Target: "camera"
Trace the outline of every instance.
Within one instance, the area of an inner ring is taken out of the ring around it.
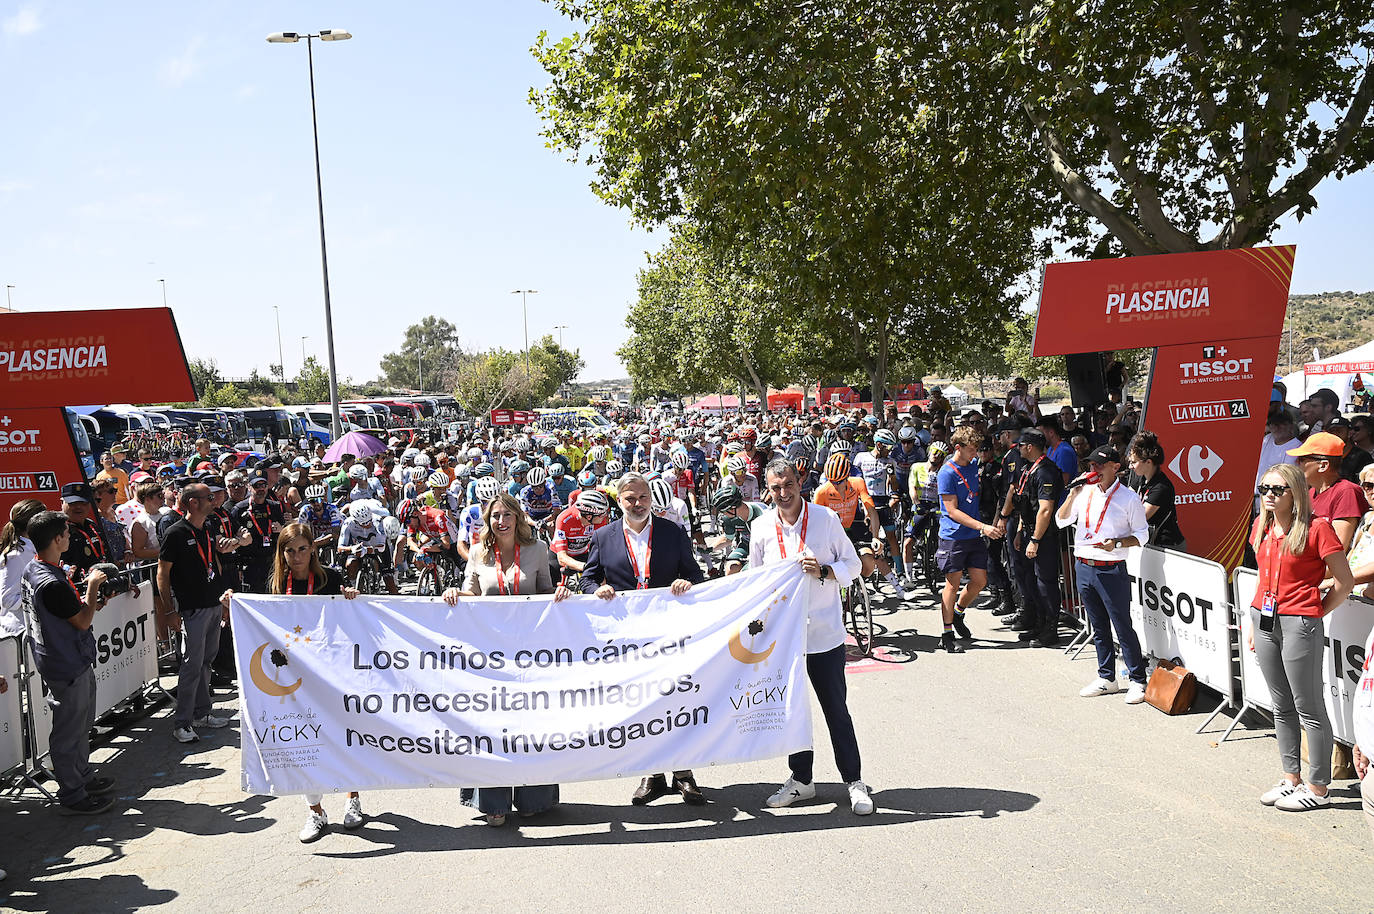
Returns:
[[[106,579],[100,586],[99,594],[101,601],[107,601],[115,596],[128,592],[132,583],[130,574],[112,563],[102,562],[94,565],[90,571],[101,571],[106,575]]]

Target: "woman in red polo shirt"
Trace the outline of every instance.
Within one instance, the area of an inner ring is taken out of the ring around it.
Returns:
[[[1254,652],[1270,688],[1284,779],[1261,796],[1261,803],[1287,811],[1303,811],[1328,806],[1333,733],[1323,700],[1324,616],[1339,607],[1353,588],[1353,579],[1341,542],[1329,520],[1313,516],[1311,499],[1303,472],[1291,463],[1270,467],[1258,487],[1262,507],[1251,533],[1251,543],[1258,560],[1258,585],[1251,609],[1251,634],[1247,646]],[[1300,777],[1300,739],[1305,730],[1308,742],[1309,776],[1305,785]],[[1323,597],[1320,587],[1326,577],[1335,583]]]

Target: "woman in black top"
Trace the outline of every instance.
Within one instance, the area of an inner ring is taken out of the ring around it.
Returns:
[[[1186,552],[1186,543],[1178,524],[1173,483],[1162,470],[1165,454],[1155,434],[1143,430],[1134,437],[1128,450],[1128,463],[1131,471],[1127,486],[1139,495],[1144,505],[1150,533],[1149,545],[1157,546]]]

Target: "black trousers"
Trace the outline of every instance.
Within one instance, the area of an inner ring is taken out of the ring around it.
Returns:
[[[1061,556],[1057,531],[1051,530],[1040,542],[1036,557],[1032,559],[1013,549],[1008,551],[1016,555],[1016,567],[1018,578],[1028,609],[1033,607],[1034,617],[1040,627],[1051,627],[1057,623],[1062,604],[1060,581]],[[1023,539],[1023,546],[1029,546],[1029,541]]]
[[[823,713],[833,747],[836,764],[842,779],[847,783],[861,779],[861,763],[858,745],[851,717],[847,708],[847,688],[845,669],[845,647],[842,643],[834,649],[816,654],[808,654],[806,658],[808,677]],[[813,781],[814,750],[805,750],[790,755],[788,760],[794,780],[808,785]]]

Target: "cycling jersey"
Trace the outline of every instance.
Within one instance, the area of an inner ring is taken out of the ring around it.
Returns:
[[[437,496],[434,490],[429,490],[419,497],[416,503],[417,507],[439,508],[456,514],[460,509],[457,497],[450,491],[445,490]]]
[[[380,522],[365,528],[351,518],[342,524],[339,541],[339,547],[358,546],[378,546],[385,547],[388,543]]]
[[[888,498],[893,492],[891,484],[891,475],[896,473],[896,463],[892,457],[878,457],[872,452],[862,452],[853,459],[853,466],[858,468],[872,498]]]
[[[686,450],[690,460],[690,468],[693,472],[694,476],[700,477],[706,474],[708,470],[707,462],[708,460],[707,454],[700,448],[696,447],[691,447]]]
[[[573,493],[577,492],[579,487],[574,479],[568,475],[564,475],[560,481],[553,484],[558,504],[564,506],[571,504]]]
[[[603,516],[596,524],[590,524],[584,519],[576,507],[572,506],[563,510],[555,522],[555,533],[551,547],[552,551],[565,553],[581,561],[589,554],[591,539],[594,531],[610,522],[608,516]]]
[[[901,492],[909,492],[909,475],[912,467],[919,463],[924,463],[928,458],[924,447],[917,443],[912,441],[910,448],[906,448],[907,442],[900,442],[895,449],[890,453],[896,467]]]
[[[752,501],[760,498],[760,491],[758,480],[752,475],[746,472],[742,480],[739,479],[732,474],[726,477],[731,480],[737,485],[746,501]]]
[[[695,476],[691,469],[679,470],[675,469],[663,475],[664,480],[669,483],[673,496],[679,499],[686,500],[688,494],[694,492]]]
[[[510,495],[515,496],[518,500],[521,491],[526,485],[512,478],[505,483],[505,489]]]
[[[340,528],[342,521],[341,511],[334,505],[326,502],[321,504],[318,508],[309,503],[302,506],[298,515],[298,522],[311,527],[314,537],[318,539],[331,533]]]
[[[674,498],[671,505],[665,509],[653,509],[654,515],[665,518],[671,521],[684,531],[689,531],[687,518],[688,508],[685,502],[678,498]]]
[[[753,521],[759,517],[767,510],[766,506],[756,502],[746,502],[749,512],[748,518],[740,518],[734,510],[724,512],[719,517],[720,533],[731,538],[733,545],[733,552],[741,552],[747,557],[750,547],[750,528]]]
[[[369,478],[364,481],[364,485],[361,489],[356,485],[351,486],[347,491],[346,498],[350,502],[366,499],[374,499],[380,501],[385,501],[385,493],[381,484],[374,478]]]
[[[555,504],[555,493],[547,481],[537,488],[528,485],[521,489],[519,496],[521,504],[528,516],[535,521],[542,521],[554,512]]]
[[[420,532],[431,538],[436,538],[444,536],[455,537],[455,532],[452,521],[445,510],[438,508],[420,506],[416,512],[416,517]]]
[[[475,540],[480,529],[481,525],[480,517],[481,513],[481,504],[472,504],[461,515],[457,532],[459,541],[470,543]]]
[[[870,517],[876,517],[876,508],[872,498],[862,478],[851,477],[843,481],[843,488],[838,488],[828,480],[821,484],[813,495],[813,502],[829,508],[837,514],[843,526],[848,527],[855,523],[860,502]]]

